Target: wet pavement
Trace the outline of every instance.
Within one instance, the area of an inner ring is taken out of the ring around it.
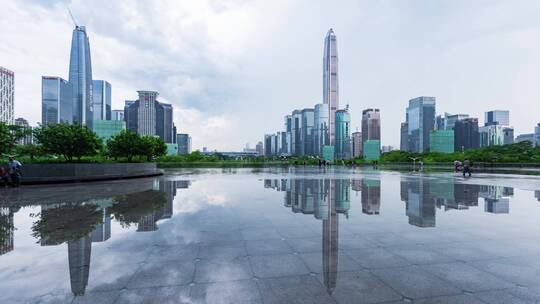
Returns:
[[[0,303],[540,303],[540,178],[527,176],[479,174],[468,180],[450,173],[410,173],[340,168],[273,168],[269,169],[194,169],[170,170],[162,177],[72,185],[34,186],[17,189],[0,189]]]

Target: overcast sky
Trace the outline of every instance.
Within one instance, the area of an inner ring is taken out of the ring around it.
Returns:
[[[123,109],[124,99],[136,99],[136,90],[157,90],[162,100],[175,106],[175,121],[179,131],[192,134],[194,148],[241,150],[248,141],[252,147],[267,134],[283,129],[283,116],[295,109],[310,107],[322,101],[322,57],[324,36],[329,28],[334,28],[338,39],[340,90],[340,106],[350,105],[353,131],[361,125],[361,110],[371,107],[381,108],[382,144],[399,146],[399,130],[409,98],[425,95],[437,97],[437,113],[468,113],[483,120],[484,112],[491,109],[508,109],[517,134],[533,132],[534,126],[540,119],[540,0],[507,1],[461,0],[388,1],[242,0],[166,0],[138,1],[126,0],[58,1],[0,0],[0,65],[16,72],[15,116],[27,118],[33,125],[41,120],[41,75],[68,77],[69,55],[73,24],[65,8],[69,5],[78,23],[86,26],[89,34],[94,79],[104,79],[112,84],[113,109]]]

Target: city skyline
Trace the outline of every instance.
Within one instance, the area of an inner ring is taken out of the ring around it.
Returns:
[[[471,4],[459,1],[434,4],[395,4],[389,5],[366,3],[315,7],[299,0],[293,4],[257,2],[231,3],[227,7],[204,2],[178,5],[162,1],[147,8],[151,16],[163,15],[162,20],[151,26],[143,21],[136,28],[150,27],[140,33],[116,20],[136,20],[144,9],[130,16],[121,4],[103,4],[115,19],[102,15],[84,2],[72,1],[70,6],[78,22],[85,26],[91,41],[93,72],[100,71],[94,78],[108,80],[113,86],[112,109],[122,109],[124,99],[134,99],[136,90],[147,89],[159,91],[164,101],[174,105],[176,122],[180,132],[192,134],[194,149],[240,150],[246,142],[257,143],[263,134],[281,127],[283,113],[322,102],[320,94],[320,37],[333,27],[340,38],[340,97],[342,105],[350,104],[352,131],[361,126],[362,109],[378,107],[384,115],[381,131],[382,145],[399,146],[399,124],[404,121],[403,112],[408,100],[417,96],[433,96],[437,98],[437,113],[466,113],[479,119],[479,124],[483,125],[484,112],[495,109],[510,110],[512,119],[515,135],[533,133],[537,118],[529,114],[537,111],[540,95],[535,84],[540,72],[540,45],[533,39],[539,31],[540,25],[533,13],[539,4],[533,1],[523,3],[518,9],[509,3]],[[24,117],[33,125],[40,121],[41,75],[57,75],[66,78],[69,61],[69,48],[73,26],[63,3],[54,1],[40,4],[0,1],[9,13],[0,22],[2,40],[11,42],[0,47],[0,65],[15,73],[15,117]],[[299,20],[285,25],[273,24],[271,16],[284,14]],[[205,15],[191,22],[176,24],[172,22],[179,13],[194,18],[205,11]],[[475,15],[473,24],[461,25],[459,21]],[[39,19],[38,24],[22,25],[27,18]],[[144,49],[151,41],[156,41],[156,49]],[[252,111],[265,105],[273,105],[262,111]],[[280,68],[275,66],[276,59],[284,63]],[[330,18],[320,21],[323,13]],[[284,90],[272,90],[280,86],[278,79]]]

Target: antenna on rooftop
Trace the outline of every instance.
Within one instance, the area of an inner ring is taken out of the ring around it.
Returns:
[[[67,9],[72,20],[76,28],[77,27],[78,27],[77,23],[72,13],[70,8],[69,7],[68,5],[67,8]]]

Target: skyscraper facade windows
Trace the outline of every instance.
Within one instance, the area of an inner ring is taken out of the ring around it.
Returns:
[[[65,123],[73,123],[73,107],[74,101],[72,84],[69,82],[59,77],[43,76],[42,79],[42,125]]]
[[[436,109],[435,111],[436,102],[435,97],[417,97],[409,101],[409,105],[407,108],[407,120],[408,130],[407,134],[408,140],[408,151],[412,152],[423,153],[429,151],[429,132],[435,128],[435,117]]]
[[[335,144],[336,129],[335,120],[335,113],[339,108],[339,95],[338,72],[338,62],[337,39],[333,29],[330,29],[325,37],[323,61],[323,103],[328,104],[329,110],[329,140],[331,146]]]
[[[102,80],[93,80],[93,120],[111,120],[111,98],[112,90],[111,85],[109,82]]]
[[[92,70],[91,59],[88,35],[84,26],[76,26],[73,32],[72,37],[70,57],[69,80],[73,87],[73,98],[74,102],[73,107],[73,121],[77,123],[90,125],[93,118],[92,91],[93,84],[92,79]]]
[[[0,121],[10,125],[14,124],[14,72],[0,66]]]

